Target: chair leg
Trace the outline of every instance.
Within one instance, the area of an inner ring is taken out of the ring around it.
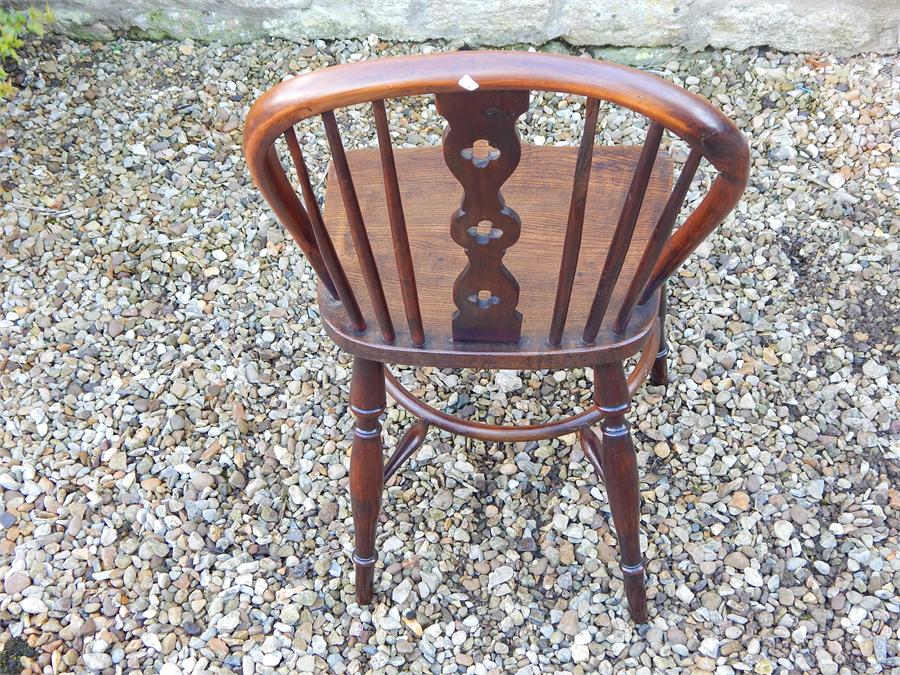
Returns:
[[[356,418],[350,468],[350,482],[351,504],[355,533],[355,546],[353,561],[355,566],[356,596],[357,604],[364,605],[371,603],[373,593],[374,568],[377,557],[375,545],[377,523],[380,511],[384,481],[380,417],[386,405],[385,386],[383,364],[356,357],[353,364],[350,400],[351,410]]]
[[[650,372],[650,382],[654,385],[667,385],[669,380],[668,377],[667,358],[669,351],[666,339],[666,330],[665,323],[667,307],[667,288],[665,284],[661,287],[661,294],[659,311],[660,331],[660,339],[659,348],[653,365]]]
[[[620,549],[621,567],[632,620],[637,623],[645,623],[648,619],[643,562],[640,549],[639,533],[640,501],[637,462],[628,423],[625,417],[630,408],[630,398],[622,362],[599,365],[595,371],[595,400],[604,415],[601,425],[604,478]]]

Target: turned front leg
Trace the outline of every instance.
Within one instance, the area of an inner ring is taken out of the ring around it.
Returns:
[[[625,416],[630,409],[630,398],[622,363],[600,364],[595,370],[595,400],[603,415],[601,426],[602,436],[602,465],[612,514],[620,549],[620,565],[623,575],[625,590],[632,618],[637,623],[644,623],[648,620],[644,576],[644,567],[640,549],[639,532],[640,502],[638,468],[629,426]]]
[[[353,555],[355,574],[357,603],[361,605],[370,604],[373,594],[374,568],[377,557],[375,545],[377,522],[380,512],[383,488],[383,463],[380,416],[384,411],[386,403],[383,364],[358,357],[354,359],[350,399],[352,412],[356,418],[350,468],[350,482],[351,504],[355,533],[355,549]]]

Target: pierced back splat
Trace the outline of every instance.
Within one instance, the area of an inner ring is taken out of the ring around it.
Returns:
[[[516,211],[505,204],[500,189],[519,163],[521,148],[515,125],[517,120],[528,108],[529,91],[482,91],[439,94],[435,96],[437,111],[450,123],[443,138],[443,152],[447,166],[464,189],[462,205],[451,217],[451,235],[454,241],[465,249],[468,263],[454,284],[453,298],[457,309],[452,318],[453,341],[501,343],[518,342],[521,334],[522,315],[516,309],[519,296],[519,284],[502,262],[504,252],[518,240],[522,223]]]

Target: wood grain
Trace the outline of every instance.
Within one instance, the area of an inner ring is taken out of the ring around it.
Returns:
[[[374,309],[370,315],[374,317],[381,332],[382,340],[387,343],[393,342],[395,338],[393,325],[378,270],[377,262],[373,255],[367,229],[360,208],[352,174],[347,161],[346,154],[334,113],[328,111],[322,114],[322,118],[332,156],[332,167],[335,173],[353,242],[355,254],[354,258],[362,271],[368,294],[369,306]],[[341,251],[339,256],[346,255],[346,251]]]
[[[629,425],[626,416],[631,407],[626,377],[621,363],[600,364],[595,370],[595,401],[603,416],[601,427],[602,435],[600,442],[603,474],[620,549],[620,564],[631,615],[634,623],[647,623],[648,616],[644,576],[644,567],[640,544],[640,500],[638,467]]]
[[[577,263],[580,254],[588,187],[590,180],[597,120],[599,109],[599,100],[589,98],[586,104],[585,124],[578,152],[569,211],[564,242],[555,302],[548,343],[554,347],[560,344],[567,318]]]
[[[292,127],[285,131],[284,135],[300,186],[309,225],[314,234],[316,243],[338,298],[346,309],[350,323],[357,332],[366,330],[366,324],[362,317],[355,297],[349,285],[340,260],[337,256],[327,231],[323,224],[321,212],[313,190],[305,160],[294,129]]]
[[[465,251],[468,261],[453,284],[453,298],[456,310],[452,317],[452,337],[457,342],[516,343],[520,340],[522,316],[516,309],[519,297],[519,286],[515,277],[503,263],[504,254],[519,240],[521,224],[514,202],[507,205],[500,188],[514,172],[520,160],[521,146],[516,127],[517,120],[528,108],[528,91],[478,91],[436,95],[436,109],[448,122],[442,145],[445,164],[464,189],[461,204],[452,213],[449,236]],[[482,222],[489,234],[479,235],[477,229]],[[485,146],[478,156],[476,145],[480,140]]]
[[[550,363],[594,363],[601,346],[614,354],[614,345],[631,345],[629,353],[638,351],[658,312],[654,303],[635,312],[630,331],[614,337],[608,324],[603,324],[594,348],[582,343],[580,329],[589,310],[602,266],[642,148],[619,146],[594,150],[582,242],[569,311],[572,328],[563,334],[559,348],[547,345],[577,154],[577,148],[524,146],[518,169],[504,185],[504,193],[522,218],[521,239],[507,251],[504,261],[514,276],[521,278],[519,308],[523,316],[522,341],[512,348],[490,347],[498,357],[481,357],[478,368],[500,363],[499,367],[530,367],[518,363],[533,363],[531,354],[547,353]],[[448,308],[453,306],[452,285],[466,262],[465,254],[451,239],[446,215],[458,206],[462,189],[444,164],[440,148],[397,149],[395,157],[401,193],[404,205],[428,351],[420,361],[400,351],[413,344],[408,331],[398,325],[395,348],[385,348],[371,331],[355,337],[339,304],[320,292],[321,313],[337,342],[368,347],[367,358],[384,358],[387,362],[453,366],[472,358],[472,350],[461,344],[453,344]],[[392,315],[403,311],[377,152],[369,149],[346,153]],[[667,155],[660,154],[648,184],[644,205],[610,305],[614,316],[669,194],[673,166]],[[330,173],[326,190],[325,219],[353,289],[364,288],[363,277],[355,261],[352,238],[334,174]],[[364,317],[374,316],[365,294],[357,291]],[[519,358],[515,363],[502,359]]]
[[[642,209],[648,183],[652,174],[664,128],[655,122],[648,127],[645,141],[628,190],[609,249],[583,333],[583,341],[590,343],[594,341],[606,315],[612,295],[618,287],[625,252],[631,249],[634,230]],[[616,324],[612,324],[615,333],[621,332]],[[642,250],[646,249],[646,240],[642,245]],[[619,311],[624,303],[619,301]]]
[[[376,560],[376,533],[383,492],[384,476],[380,417],[386,405],[384,370],[383,364],[355,357],[351,379],[350,408],[355,418],[352,452],[350,464],[350,481],[351,504],[355,534],[355,548],[352,556],[355,567],[357,604],[364,605],[371,602],[373,594],[374,567]]]
[[[398,184],[392,144],[384,100],[373,101],[372,106],[381,159],[385,193],[394,244],[394,252],[407,320],[413,344],[418,347],[424,346],[424,337],[415,278],[409,246],[404,212]]]

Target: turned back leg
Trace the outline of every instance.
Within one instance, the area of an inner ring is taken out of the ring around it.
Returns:
[[[620,549],[620,565],[623,575],[626,594],[632,618],[637,624],[647,622],[647,608],[644,577],[644,567],[640,549],[639,532],[640,500],[637,463],[628,423],[625,417],[630,408],[630,398],[622,363],[601,364],[596,368],[594,381],[596,403],[604,414],[601,426],[602,436],[601,444],[603,474]]]
[[[373,594],[374,568],[377,557],[375,545],[377,523],[380,512],[383,488],[383,463],[380,416],[384,410],[386,403],[383,364],[356,357],[354,361],[351,385],[351,410],[356,418],[350,468],[350,481],[351,503],[355,533],[355,547],[353,558],[355,570],[357,604],[363,605],[371,602]]]
[[[668,384],[668,377],[667,358],[669,351],[666,339],[666,326],[665,326],[667,307],[667,286],[665,283],[660,290],[661,295],[660,300],[659,312],[660,332],[660,341],[658,351],[654,363],[650,372],[650,382],[654,385],[664,385]]]

